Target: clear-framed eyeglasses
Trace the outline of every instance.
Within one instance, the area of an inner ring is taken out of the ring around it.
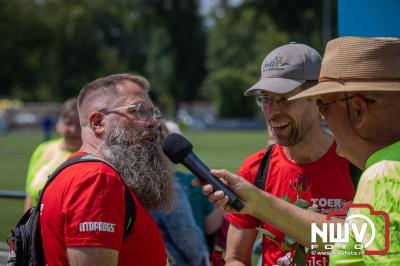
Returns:
[[[101,112],[108,113],[110,113],[121,110],[126,109],[129,114],[131,114],[135,115],[138,119],[142,121],[148,121],[150,114],[152,118],[153,119],[157,121],[159,126],[163,118],[163,115],[160,109],[156,107],[152,107],[148,108],[142,103],[138,103],[136,104],[129,105],[127,106],[119,107],[102,109]]]
[[[272,104],[277,105],[282,105],[286,106],[290,105],[293,101],[289,101],[288,98],[290,97],[284,97],[277,99],[273,99],[272,97],[265,95],[260,95],[256,97],[256,102],[259,107],[264,107],[268,106]]]

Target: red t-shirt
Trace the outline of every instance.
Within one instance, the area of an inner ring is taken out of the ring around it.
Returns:
[[[302,164],[296,164],[288,159],[280,145],[275,145],[271,151],[270,164],[268,172],[265,191],[266,191],[280,198],[285,195],[290,197],[292,204],[296,201],[297,195],[299,191],[304,191],[299,194],[300,198],[307,200],[311,205],[315,204],[318,205],[317,211],[321,213],[326,214],[334,210],[340,209],[346,203],[352,201],[355,193],[349,171],[349,162],[336,154],[336,143],[333,143],[325,155],[318,160],[310,163]],[[239,214],[230,214],[229,219],[232,224],[240,228],[255,228],[260,225],[276,236],[273,241],[264,236],[262,245],[263,257],[263,265],[287,265],[288,259],[292,257],[290,253],[288,254],[275,242],[284,243],[284,234],[275,228],[249,215]],[[260,162],[265,153],[265,149],[256,153],[245,159],[240,168],[238,174],[254,184],[255,182]],[[328,257],[315,256],[307,255],[307,265],[328,265]]]
[[[48,265],[68,265],[66,253],[66,247],[100,247],[112,249],[119,251],[118,265],[146,265],[153,266],[160,265],[165,266],[167,261],[165,249],[161,233],[149,214],[140,203],[131,191],[131,193],[136,205],[136,216],[134,225],[129,235],[123,240],[123,235],[125,223],[125,186],[122,179],[114,169],[102,162],[82,162],[71,166],[63,170],[45,191],[42,201],[41,214],[40,218],[45,260]]]

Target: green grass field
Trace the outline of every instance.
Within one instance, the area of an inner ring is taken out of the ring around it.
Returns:
[[[187,138],[193,143],[195,153],[211,168],[225,168],[231,171],[237,171],[240,164],[243,159],[250,154],[264,147],[266,140],[266,131],[196,131],[183,132]],[[0,136],[0,145],[1,149],[0,156],[0,190],[24,190],[25,177],[28,163],[31,154],[34,149],[41,141],[41,133],[28,132],[30,133],[14,133],[4,136]],[[5,241],[11,227],[15,225],[19,217],[23,212],[23,201],[15,199],[4,199],[0,198],[0,242]]]
[[[25,176],[30,156],[33,150],[41,141],[41,134],[21,133],[15,133],[4,136],[0,136],[0,190],[17,190],[21,191],[24,190]],[[8,199],[0,198],[0,242],[5,241],[10,231],[10,228],[16,224],[19,218],[23,213],[23,200],[17,199]]]

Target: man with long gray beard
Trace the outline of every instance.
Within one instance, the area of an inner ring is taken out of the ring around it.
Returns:
[[[140,76],[128,74],[117,74],[95,80],[82,88],[78,100],[78,105],[83,144],[79,152],[75,153],[72,157],[81,154],[92,154],[110,163],[117,171],[107,164],[100,162],[82,162],[71,166],[62,171],[46,190],[42,200],[41,227],[45,260],[48,265],[166,265],[167,261],[162,236],[146,209],[167,210],[171,207],[174,197],[171,176],[165,159],[157,141],[157,128],[161,122],[162,114],[153,104],[148,96],[149,84],[147,80]],[[135,221],[130,233],[123,238],[125,222],[125,190],[127,186],[134,201],[136,210]],[[82,226],[90,223],[102,226]]]

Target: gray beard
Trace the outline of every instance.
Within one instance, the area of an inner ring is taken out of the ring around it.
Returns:
[[[167,160],[162,151],[159,144],[148,141],[141,142],[141,138],[145,135],[151,133],[158,134],[154,131],[148,130],[138,133],[132,129],[127,129],[120,126],[116,126],[106,133],[103,143],[100,146],[100,150],[105,157],[105,159],[113,165],[144,207],[149,210],[155,210],[167,212],[171,210],[175,204],[175,191],[173,185],[173,178],[168,166]]]

